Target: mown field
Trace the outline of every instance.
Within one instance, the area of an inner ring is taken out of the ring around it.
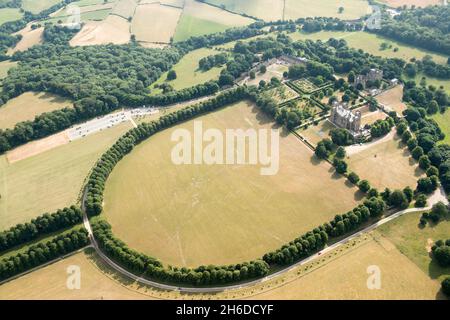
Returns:
[[[186,88],[212,80],[217,80],[222,69],[221,67],[216,67],[206,71],[199,70],[199,61],[203,58],[212,55],[220,54],[215,50],[206,48],[202,48],[188,53],[178,63],[173,66],[172,70],[175,70],[177,74],[177,79],[171,81],[167,81],[167,72],[162,75],[151,87],[151,95],[161,93],[160,89],[155,88],[155,86],[165,83],[169,84],[176,90],[178,90]]]
[[[324,162],[319,163],[312,156],[312,152],[292,135],[280,137],[280,171],[274,176],[260,176],[260,166],[187,165],[175,166],[170,159],[173,144],[170,139],[172,132],[180,127],[191,131],[194,122],[190,121],[156,135],[135,148],[132,154],[123,159],[114,170],[107,183],[105,194],[105,215],[113,227],[114,233],[134,248],[159,258],[167,264],[193,266],[205,264],[224,264],[254,259],[296,237],[306,231],[329,220],[337,213],[345,212],[356,205],[358,199],[355,188],[345,185],[345,179],[333,175],[330,166]],[[235,128],[271,128],[274,123],[247,103],[241,103],[197,119],[203,122],[203,128],[216,128],[220,130]]]
[[[7,22],[12,21],[19,20],[23,15],[20,11],[20,9],[14,8],[3,8],[1,9],[0,10],[0,25],[1,25]]]
[[[358,150],[354,153],[349,151],[349,157],[348,161],[349,166],[349,170],[356,172],[361,178],[369,181],[371,185],[381,190],[387,187],[392,189],[397,188],[402,188],[409,186],[414,190],[418,179],[423,173],[415,161],[411,156],[407,148],[405,148],[400,140],[392,134],[388,136],[380,139],[380,143],[376,142],[362,147],[357,146],[348,148],[355,148]]]
[[[51,7],[56,4],[57,4],[62,1],[60,0],[22,0],[22,8],[27,11],[29,11],[36,14],[41,12]]]
[[[43,38],[44,27],[32,29],[30,23],[28,26],[16,33],[17,34],[22,36],[21,40],[17,43],[15,47],[8,49],[7,54],[11,55],[19,51],[25,51],[34,46],[43,43],[44,39]]]
[[[29,158],[10,164],[8,162],[5,155],[0,157],[0,231],[16,224],[27,221],[46,212],[53,211],[71,205],[76,201],[83,182],[89,171],[102,153],[110,146],[124,133],[132,127],[131,123],[126,123],[56,148]]]
[[[43,113],[61,109],[67,107],[72,107],[72,103],[70,100],[48,93],[42,93],[28,92],[10,100],[4,105],[0,107],[0,129],[12,128],[18,123],[24,121],[33,120],[38,115]]]
[[[365,32],[344,32],[322,31],[315,33],[304,33],[298,32],[289,34],[290,37],[295,40],[305,40],[303,39],[320,40],[325,41],[331,38],[341,39],[345,39],[350,47],[363,50],[374,55],[386,58],[401,58],[408,61],[412,58],[421,59],[426,55],[430,55],[434,61],[443,64],[447,64],[447,58],[446,56],[434,53],[421,49],[420,49],[385,38],[381,36]],[[392,45],[392,49],[381,50],[381,44],[385,43]],[[398,52],[394,52],[394,48],[398,48]]]
[[[294,20],[299,18],[314,17],[334,17],[345,20],[350,20],[357,19],[371,12],[368,2],[365,0],[343,0],[337,1],[321,0],[317,0],[312,3],[310,0],[285,0],[285,19],[292,19]],[[341,6],[344,9],[342,13],[338,13]]]

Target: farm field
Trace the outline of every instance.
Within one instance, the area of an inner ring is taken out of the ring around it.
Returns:
[[[4,105],[0,107],[0,129],[13,128],[17,123],[25,121],[34,120],[36,116],[46,112],[62,109],[66,107],[72,107],[72,103],[70,100],[48,93],[42,93],[28,92],[10,100]]]
[[[62,1],[63,0],[22,0],[22,7],[24,10],[29,11],[36,14],[41,12],[45,10]]]
[[[344,20],[350,20],[357,19],[371,12],[368,2],[365,0],[343,0],[337,1],[321,0],[317,0],[312,4],[310,0],[285,0],[285,19],[292,19],[294,20],[299,18],[314,17],[335,17]],[[339,14],[339,7],[343,7],[344,11]]]
[[[4,8],[0,9],[0,26],[5,23],[11,21],[19,20],[23,15],[20,11],[20,9],[14,8]]]
[[[447,110],[444,114],[440,113],[437,114],[432,117],[438,124],[441,129],[446,135],[445,139],[440,143],[445,143],[449,144],[450,142],[450,112],[447,108]]]
[[[157,3],[153,4],[138,5],[131,24],[131,33],[136,36],[136,40],[140,42],[161,43],[170,43],[178,24],[182,10],[177,8],[161,5]],[[153,21],[150,25],[149,21]]]
[[[91,249],[87,249],[74,255],[7,283],[0,286],[0,300],[15,300],[19,299],[40,300],[51,300],[56,299],[60,300],[77,299],[85,300],[136,299],[150,299],[150,297],[131,290],[128,286],[128,280],[119,278],[117,281],[109,277],[118,276],[107,267]],[[66,285],[68,278],[67,268],[74,265],[80,267],[81,271],[81,286],[80,290],[69,290]]]
[[[174,38],[174,41],[182,41],[192,36],[198,36],[212,33],[221,32],[232,27],[242,26],[250,24],[255,21],[253,19],[247,18],[237,14],[233,14],[229,12],[207,4],[192,0],[186,0],[182,15],[178,24]]]
[[[431,5],[438,5],[442,4],[442,0],[379,0],[377,1],[386,4],[391,7],[396,8],[401,7],[405,5],[409,7],[413,6],[418,7],[425,7]]]
[[[283,19],[283,0],[249,0],[245,1],[237,0],[206,0],[205,2],[212,4],[219,7],[222,7],[229,11],[241,14],[246,14],[246,15],[268,21],[274,21]]]
[[[139,2],[139,0],[117,0],[112,11],[112,14],[119,16],[125,19],[129,19],[132,18],[135,12],[137,6]]]
[[[304,40],[306,39],[326,41],[331,38],[341,39],[345,39],[350,47],[363,50],[376,56],[379,56],[387,58],[401,58],[408,61],[412,58],[421,59],[426,55],[430,55],[436,63],[446,64],[447,60],[446,56],[430,52],[422,49],[418,49],[408,45],[399,43],[381,36],[365,32],[344,32],[322,31],[315,33],[306,33],[298,32],[289,34],[290,37],[295,40]],[[380,50],[380,45],[384,42],[392,45],[392,49]],[[400,49],[396,53],[393,49],[396,47]]]
[[[402,112],[407,109],[407,105],[402,101],[403,97],[403,87],[402,85],[398,85],[393,88],[388,90],[387,90],[380,94],[376,96],[376,100],[381,104],[386,106],[393,111],[397,112],[398,115],[402,115]]]
[[[335,214],[353,208],[359,199],[355,189],[346,185],[344,178],[332,175],[330,166],[326,163],[316,161],[312,156],[312,152],[295,137],[282,134],[280,146],[280,172],[273,176],[260,176],[260,166],[223,166],[219,165],[203,166],[175,166],[170,159],[172,144],[169,139],[173,131],[180,128],[192,129],[193,120],[160,133],[141,144],[117,165],[106,184],[104,217],[112,224],[115,234],[133,248],[159,258],[165,263],[184,266],[195,266],[205,264],[225,264],[257,258],[316,226],[330,220]],[[203,128],[242,128],[272,128],[273,123],[250,104],[243,102],[196,119],[203,122]]]
[[[130,23],[125,19],[116,15],[108,15],[106,19],[102,21],[90,21],[85,24],[79,33],[76,34],[70,41],[70,46],[78,46],[97,45],[113,43],[114,44],[125,44],[129,42],[131,38],[130,27]]]
[[[14,67],[17,66],[17,62],[7,60],[5,61],[0,62],[0,80],[5,78],[7,75],[9,70]]]
[[[264,284],[266,287],[273,286],[262,293],[257,293],[258,289],[252,289],[256,294],[250,296],[249,299],[304,299],[308,300],[325,299],[373,299],[377,300],[382,299],[445,299],[440,292],[440,282],[430,279],[427,275],[405,256],[388,240],[381,236],[376,232],[371,232],[362,243],[351,248],[335,250],[336,257],[332,260],[318,265],[311,271],[299,276],[293,275],[293,280],[288,279],[289,274],[284,278],[279,278],[277,282]],[[381,288],[377,290],[369,290],[367,286],[368,274],[366,269],[370,266],[379,266],[381,273]]]
[[[213,68],[205,72],[206,71],[199,70],[199,61],[203,58],[212,55],[219,54],[219,52],[215,50],[206,48],[202,48],[188,53],[176,64],[171,68],[177,72],[177,79],[170,81],[166,81],[167,77],[167,72],[161,75],[161,76],[151,87],[151,95],[161,93],[160,89],[155,88],[155,86],[167,83],[171,85],[175,90],[179,90],[207,82],[208,81],[218,79],[222,68],[220,67]]]
[[[15,34],[19,34],[23,37],[22,38],[17,44],[14,48],[10,48],[6,54],[11,55],[19,51],[25,51],[34,46],[43,43],[43,37],[44,27],[42,27],[34,29],[31,28],[31,24],[29,24],[29,25],[17,33]]]
[[[348,147],[348,158],[349,170],[357,173],[361,179],[365,179],[369,181],[373,187],[382,190],[387,187],[393,189],[403,188],[409,186],[414,190],[418,179],[423,173],[411,156],[408,150],[402,146],[401,140],[396,137],[393,130],[389,135],[382,138],[377,142],[370,143],[364,146]]]
[[[444,275],[450,275],[450,267],[444,268],[430,258],[430,253],[431,247],[435,241],[449,238],[450,225],[450,221],[446,220],[442,221],[436,225],[431,225],[427,224],[424,228],[420,228],[418,223],[422,213],[412,213],[401,217],[387,224],[380,227],[379,232],[396,246],[399,251],[406,256],[422,270],[426,274],[431,278],[441,281],[444,279]]]
[[[0,157],[0,192],[2,196],[0,200],[0,231],[19,223],[27,221],[46,212],[50,212],[74,204],[77,198],[83,182],[92,166],[102,153],[110,146],[124,133],[132,127],[131,123],[126,123],[56,148],[29,158],[9,164],[5,155]]]

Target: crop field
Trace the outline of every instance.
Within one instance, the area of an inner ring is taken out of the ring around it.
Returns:
[[[40,93],[28,92],[10,100],[4,105],[0,107],[0,129],[12,128],[18,123],[23,121],[32,120],[38,115],[43,113],[61,109],[68,107],[72,107],[72,102],[64,98],[48,93]]]
[[[3,79],[7,76],[9,70],[14,67],[17,66],[17,62],[6,60],[1,62],[0,63],[0,80]]]
[[[413,6],[418,7],[425,7],[431,5],[438,5],[442,4],[442,0],[378,0],[379,2],[384,3],[391,7],[396,8],[401,7],[405,5],[409,7]]]
[[[108,15],[106,19],[100,22],[96,21],[90,21],[85,24],[79,33],[78,33],[71,39],[70,44],[72,46],[78,46],[97,45],[113,43],[114,44],[124,44],[129,42],[131,38],[130,27],[130,23],[125,19],[116,15]]]
[[[205,2],[212,4],[219,7],[222,7],[229,11],[241,14],[245,14],[249,16],[254,17],[268,21],[272,21],[281,20],[283,17],[283,12],[284,0],[248,0],[244,1],[238,0],[206,0]]]
[[[10,48],[8,51],[8,55],[11,55],[19,51],[25,51],[34,46],[43,43],[43,35],[44,29],[43,27],[34,29],[31,28],[31,24],[26,27],[17,33],[15,34],[19,34],[23,37],[22,38],[17,44],[14,48]]]
[[[161,5],[157,3],[153,4],[139,5],[136,10],[133,20],[132,19],[131,31],[136,37],[136,41],[158,43],[169,43],[175,32],[182,10],[177,8]],[[150,20],[153,23],[149,23]]]
[[[428,225],[423,228],[419,227],[418,223],[422,213],[412,213],[401,217],[381,227],[378,231],[396,246],[399,251],[406,256],[413,262],[426,274],[431,278],[442,281],[445,275],[450,274],[450,267],[444,268],[430,258],[430,253],[431,247],[436,240],[448,239],[450,227],[450,221],[444,220],[437,224]]]
[[[24,10],[29,11],[36,14],[41,12],[45,10],[62,1],[63,0],[22,0],[22,7]]]
[[[112,14],[119,16],[125,19],[129,19],[133,17],[134,14],[139,1],[140,0],[117,0],[112,11]]]
[[[363,50],[376,56],[380,56],[386,58],[400,58],[408,61],[412,58],[421,59],[426,55],[430,55],[436,63],[447,64],[447,57],[443,55],[438,54],[422,49],[420,49],[385,38],[381,36],[365,32],[344,32],[322,31],[315,33],[302,33],[298,32],[289,34],[290,37],[295,40],[302,40],[306,39],[326,41],[331,38],[341,39],[345,39],[350,47]],[[392,49],[381,50],[380,46],[383,42],[392,45]],[[397,52],[394,51],[395,47],[399,49]]]
[[[336,127],[328,120],[324,120],[320,122],[319,121],[318,125],[312,125],[305,129],[298,130],[297,133],[298,133],[302,136],[310,143],[315,146],[322,140],[326,138],[330,138],[329,134],[331,130]]]
[[[5,155],[0,157],[0,231],[19,223],[27,221],[46,212],[50,212],[75,203],[83,182],[89,171],[102,153],[117,140],[117,138],[131,128],[131,123],[126,123],[70,143],[26,159],[9,164]]]
[[[177,79],[170,81],[166,81],[167,77],[167,72],[163,74],[152,86],[152,94],[162,93],[160,89],[155,88],[155,86],[167,83],[171,85],[175,90],[179,90],[207,82],[208,81],[218,79],[222,67],[213,68],[205,72],[206,71],[199,70],[199,61],[203,58],[212,55],[218,54],[219,52],[215,50],[206,48],[202,48],[188,53],[178,63],[174,65],[172,69],[176,71],[177,75]]]
[[[114,170],[107,183],[105,194],[105,216],[112,225],[115,234],[135,249],[159,258],[164,262],[174,265],[191,266],[206,264],[224,264],[256,258],[333,217],[336,213],[343,212],[355,206],[358,199],[355,194],[356,189],[346,185],[344,178],[333,176],[329,165],[323,162],[319,163],[312,156],[312,152],[295,137],[282,135],[280,143],[280,171],[274,176],[260,176],[260,166],[186,165],[175,166],[171,160],[171,134],[177,129],[184,128],[191,131],[193,125],[191,121],[157,134],[134,149],[133,153],[123,159]],[[195,121],[202,121],[204,129],[216,128],[224,132],[224,128],[257,129],[270,129],[274,124],[249,103],[243,102],[199,118]]]
[[[448,110],[444,113],[439,113],[433,116],[432,118],[437,122],[439,126],[446,135],[445,139],[441,142],[449,144],[450,142],[450,111]]]
[[[0,9],[0,25],[1,25],[5,23],[11,21],[19,20],[22,16],[23,15],[20,11],[20,9],[14,8],[4,8]]]
[[[297,92],[285,85],[282,85],[275,88],[269,90],[264,93],[265,95],[269,96],[275,100],[276,102],[280,104],[286,102],[295,98],[299,96]]]
[[[253,299],[303,299],[307,300],[338,299],[372,299],[376,300],[385,299],[445,299],[439,291],[440,287],[439,282],[431,279],[420,269],[397,249],[395,245],[374,231],[367,236],[367,240],[353,246],[336,250],[328,257],[324,257],[319,261],[309,266],[309,270],[301,270],[299,275],[293,274],[289,280],[289,274],[276,280],[251,289],[254,293],[248,298]],[[376,290],[370,290],[366,284],[370,275],[367,271],[369,266],[377,266],[381,273],[381,288]]]
[[[240,15],[231,13],[213,6],[192,0],[186,0],[182,15],[178,24],[176,32],[174,36],[174,41],[182,41],[192,36],[198,36],[212,33],[221,32],[232,27],[243,26],[254,22],[254,20]]]
[[[407,109],[407,105],[402,101],[403,95],[403,86],[399,85],[393,88],[386,91],[385,91],[379,95],[376,96],[376,100],[381,104],[386,106],[393,111],[397,112],[397,114],[402,115],[402,112]]]
[[[130,282],[126,279],[118,278],[116,282],[112,277],[119,277],[113,271],[108,268],[91,249],[85,249],[85,251],[81,252],[12,281],[0,286],[0,299],[11,300],[23,299],[32,300],[51,300],[56,299],[60,300],[77,299],[85,300],[136,299],[149,299],[150,297],[131,290],[128,286]],[[80,290],[68,290],[67,285],[68,275],[67,271],[70,266],[79,266],[81,273],[81,286]]]
[[[387,136],[382,138],[378,141],[361,146],[349,147],[348,152],[349,160],[348,158],[349,170],[356,172],[361,178],[369,181],[373,187],[382,190],[387,187],[393,189],[403,188],[409,186],[414,190],[418,179],[423,173],[411,156],[407,148],[405,148],[400,139],[394,135],[394,130]]]
[[[343,0],[337,1],[321,0],[317,0],[312,4],[310,0],[285,0],[285,19],[292,19],[294,20],[299,18],[314,17],[334,17],[345,20],[350,20],[357,19],[371,12],[368,2],[365,0]],[[339,14],[339,8],[341,7],[345,8],[343,12]]]

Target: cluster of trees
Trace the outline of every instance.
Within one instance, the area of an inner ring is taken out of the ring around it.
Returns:
[[[374,123],[371,126],[371,136],[374,138],[380,137],[385,135],[391,131],[391,130],[394,126],[395,125],[393,117],[389,117],[384,120],[378,120]]]
[[[448,240],[439,240],[433,245],[432,249],[433,259],[434,257],[439,264],[439,265],[445,268],[450,266],[450,239],[446,239]]]
[[[104,221],[93,223],[93,229],[94,235],[104,252],[118,263],[128,269],[138,274],[144,274],[146,278],[163,282],[189,285],[196,286],[221,285],[262,277],[268,274],[269,270],[269,266],[266,262],[259,260],[232,265],[224,266],[201,266],[193,269],[189,268],[165,267],[157,260],[135,251],[131,249],[123,242],[115,238],[112,233],[110,225]]]
[[[444,204],[444,203],[440,202],[432,206],[432,211],[423,213],[421,219],[420,218],[420,223],[423,227],[428,221],[432,221],[433,223],[437,223],[440,221],[449,217],[450,211],[448,207]]]
[[[410,103],[419,108],[417,111],[421,109],[425,110],[425,113],[434,114],[438,112],[438,111],[445,112],[450,102],[450,100],[447,94],[443,88],[437,88],[433,86],[428,87],[424,86],[418,87],[414,81],[409,81],[405,83],[403,97],[403,101]]]
[[[366,222],[372,217],[379,217],[386,208],[384,201],[378,198],[371,198],[352,210],[342,215],[338,215],[330,222],[324,224],[305,234],[285,245],[275,251],[265,254],[262,259],[270,265],[288,265],[294,262],[309,256],[315,252],[319,251],[328,243],[329,239],[339,237],[353,231]]]
[[[44,242],[32,246],[25,252],[15,254],[1,260],[0,261],[0,281],[4,280],[36,267],[43,264],[74,251],[84,247],[89,244],[88,232],[83,228],[71,231],[69,233],[57,236],[50,240],[44,243]]]
[[[396,190],[392,191],[388,188],[387,188],[382,192],[380,194],[382,198],[388,206],[389,206],[400,209],[406,209],[413,200],[414,196],[414,191],[409,187],[407,187],[402,190]]]
[[[72,207],[59,210],[52,214],[46,213],[26,223],[17,225],[7,230],[0,233],[0,252],[4,251],[51,233],[66,228],[71,227],[82,222],[82,211],[77,207],[72,205]]]
[[[357,31],[362,30],[363,24],[362,22],[349,23],[336,18],[332,18],[314,17],[316,18],[299,19],[298,22],[302,24],[302,30],[309,33],[323,31],[321,30],[334,31]]]
[[[221,66],[225,64],[227,62],[228,58],[227,54],[225,53],[219,53],[221,54],[211,55],[200,59],[199,64],[199,69],[203,71],[207,71],[215,67]]]
[[[450,297],[450,276],[449,276],[445,278],[444,279],[441,284],[442,290],[444,294]]]
[[[427,6],[429,7],[407,10],[403,10],[401,14],[393,18],[386,15],[383,18],[380,29],[372,31],[392,39],[429,50],[435,51],[446,55],[450,55],[450,40],[448,36],[449,31],[448,26],[448,18],[450,15],[450,8],[447,6]]]
[[[335,128],[330,131],[330,133],[331,139],[334,144],[340,146],[347,146],[355,143],[355,140],[353,136],[347,129],[341,128]]]
[[[101,213],[102,209],[103,193],[106,181],[109,175],[117,163],[127,154],[133,150],[134,146],[158,132],[176,124],[193,118],[204,113],[206,113],[249,97],[249,90],[246,86],[228,90],[209,100],[198,104],[193,105],[173,113],[163,116],[159,120],[141,124],[138,127],[131,130],[121,137],[100,159],[96,164],[92,171],[87,184],[86,210],[89,215],[97,215]]]
[[[445,65],[439,64],[433,61],[431,56],[426,55],[422,60],[415,61],[415,66],[411,64],[408,64],[408,68],[405,67],[405,71],[407,71],[407,76],[414,77],[418,72],[422,72],[426,75],[432,77],[444,79],[450,79],[450,65]]]

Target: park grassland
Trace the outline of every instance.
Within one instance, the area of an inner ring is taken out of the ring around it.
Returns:
[[[28,92],[10,100],[4,105],[0,107],[0,129],[13,128],[17,123],[30,120],[34,120],[36,116],[46,112],[50,112],[68,107],[72,107],[72,103],[70,100],[48,93],[42,93]]]
[[[0,10],[0,25],[1,25],[7,22],[14,21],[21,19],[23,15],[20,11],[20,9],[14,8],[3,8],[1,9]]]
[[[25,222],[46,212],[52,212],[58,209],[74,204],[77,199],[85,178],[96,161],[119,137],[132,127],[130,123],[125,123],[99,133],[94,134],[29,158],[10,164],[4,155],[0,157],[0,231],[17,224]]]
[[[348,46],[357,49],[361,49],[371,54],[385,58],[400,58],[408,61],[412,58],[421,59],[427,55],[431,56],[436,63],[447,64],[447,57],[443,55],[420,49],[388,39],[384,37],[366,32],[352,32],[320,31],[322,32],[310,33],[297,32],[288,34],[294,40],[304,40],[308,39],[313,40],[319,40],[326,41],[331,38],[342,39],[346,40]],[[392,45],[392,49],[381,50],[380,46],[384,42]],[[394,48],[398,48],[398,52],[394,52]]]
[[[360,151],[350,155],[348,160],[349,170],[357,173],[361,179],[365,179],[369,181],[371,185],[381,191],[387,187],[393,189],[402,189],[408,186],[415,190],[418,178],[423,175],[423,171],[419,167],[415,160],[411,157],[410,153],[397,136],[393,137],[392,133],[388,136],[380,139],[380,143],[376,142],[362,147]]]
[[[379,232],[396,246],[399,251],[407,257],[421,269],[426,274],[431,278],[439,281],[443,280],[445,276],[450,274],[450,267],[444,268],[440,266],[436,261],[432,260],[429,252],[433,243],[439,240],[448,239],[450,230],[450,221],[447,219],[437,224],[427,225],[422,228],[418,225],[422,213],[412,213],[401,217],[387,224],[380,227]]]
[[[162,93],[160,89],[156,89],[155,86],[165,83],[170,84],[175,90],[179,90],[204,83],[211,80],[218,80],[222,67],[216,67],[206,71],[199,70],[199,61],[203,58],[212,55],[220,54],[215,50],[206,48],[202,48],[190,52],[183,57],[178,63],[173,66],[172,70],[175,70],[177,74],[177,79],[171,81],[167,81],[167,72],[161,75],[161,77],[151,86],[151,95]]]
[[[132,248],[158,258],[165,263],[183,266],[196,266],[204,264],[229,264],[257,258],[306,232],[355,206],[359,199],[354,188],[345,184],[344,178],[332,175],[332,170],[328,163],[316,161],[311,151],[292,135],[280,137],[280,171],[272,176],[260,176],[260,166],[190,165],[174,165],[171,160],[171,150],[174,145],[171,141],[171,133],[178,128],[193,129],[193,120],[157,134],[138,146],[116,166],[107,182],[105,193],[104,210],[105,217],[112,225],[114,233]],[[225,129],[272,128],[273,123],[249,103],[243,102],[201,117],[195,121],[202,121],[204,129],[210,128]]]
[[[432,117],[438,124],[441,129],[445,134],[446,135],[445,139],[441,142],[439,143],[444,143],[449,144],[450,142],[450,111],[448,110],[444,113],[439,113],[435,115]]]

